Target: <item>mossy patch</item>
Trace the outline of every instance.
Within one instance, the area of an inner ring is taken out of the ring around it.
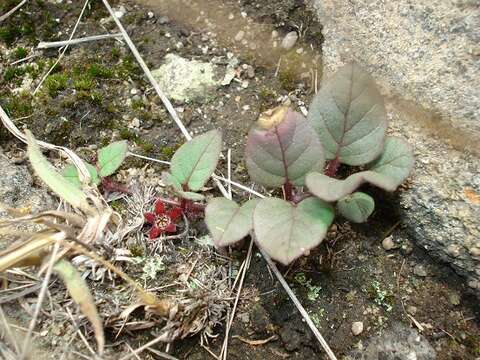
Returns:
[[[44,86],[48,93],[51,97],[56,97],[59,92],[64,90],[67,88],[68,82],[68,77],[66,74],[60,73],[56,73],[58,74],[53,74],[48,76],[44,82]]]

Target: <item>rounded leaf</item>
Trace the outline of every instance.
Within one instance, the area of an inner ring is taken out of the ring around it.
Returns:
[[[171,174],[167,172],[163,172],[162,174],[162,178],[166,186],[167,185],[168,186],[181,198],[194,201],[199,201],[204,200],[205,196],[201,194],[193,192],[183,191],[180,182]]]
[[[274,122],[270,122],[273,126],[267,130],[261,123],[250,130],[246,147],[246,163],[249,174],[253,181],[265,186],[281,186],[288,182],[299,186],[303,185],[305,176],[308,172],[322,169],[324,164],[323,148],[311,125],[305,119],[302,115],[289,109],[280,123],[276,117]]]
[[[394,191],[408,176],[413,167],[414,161],[413,152],[410,145],[405,140],[395,137],[388,137],[385,142],[384,150],[381,156],[374,162],[370,166],[370,170],[357,173],[350,176],[344,180],[339,180],[320,173],[313,172],[308,174],[306,178],[306,185],[313,194],[322,200],[330,202],[336,201],[352,193],[361,185],[366,182],[381,188],[387,191]]]
[[[127,154],[128,149],[128,145],[127,141],[119,141],[110,144],[103,148],[98,151],[98,163],[99,173],[100,177],[104,177],[112,175],[120,166],[124,160]]]
[[[356,223],[360,223],[365,222],[372,213],[375,207],[375,203],[373,198],[365,193],[360,192],[356,192],[343,198],[337,203],[337,208],[340,214],[352,222]]]
[[[337,158],[343,163],[350,165],[362,165],[374,160],[382,151],[386,128],[387,127],[386,112],[383,99],[372,77],[356,64],[350,64],[341,68],[327,81],[314,98],[309,109],[308,118],[317,132],[324,147],[326,158],[331,159]]]
[[[205,221],[210,232],[217,247],[224,247],[232,244],[244,238],[253,228],[253,212],[259,201],[258,199],[249,200],[241,206],[231,200],[224,198],[215,198],[208,202],[205,212]]]
[[[270,257],[286,265],[304,254],[309,250],[320,244],[333,220],[334,216],[334,212],[331,205],[318,199],[312,197],[304,200],[298,204],[294,205],[281,199],[275,198],[269,198],[261,200],[255,209],[253,218],[254,222],[254,229],[258,245],[267,252]]]
[[[183,187],[188,187],[188,190],[197,191],[203,187],[214,171],[218,162],[221,150],[222,137],[220,131],[216,130],[215,129],[196,137],[182,145],[174,154],[171,160],[171,173]]]

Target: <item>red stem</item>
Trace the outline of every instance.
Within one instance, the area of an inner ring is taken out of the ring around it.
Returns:
[[[284,185],[283,187],[285,200],[288,201],[292,201],[293,199],[293,187],[291,183],[287,181]]]
[[[338,157],[336,157],[336,158],[330,161],[325,171],[325,175],[329,176],[330,177],[334,177],[340,165],[340,162]]]

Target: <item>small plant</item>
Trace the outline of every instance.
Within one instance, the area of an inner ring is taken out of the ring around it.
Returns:
[[[89,163],[85,163],[87,169],[90,175],[90,184],[97,185],[101,184],[109,190],[117,185],[112,180],[108,179],[108,176],[112,175],[120,166],[123,162],[127,154],[128,146],[126,141],[118,141],[100,149],[97,154],[97,162],[96,166]],[[72,164],[65,166],[62,172],[63,177],[71,183],[79,188],[81,187],[82,183],[79,177],[77,168]]]
[[[48,92],[48,93],[51,97],[55,97],[58,93],[58,92],[66,89],[67,87],[68,77],[64,74],[59,73],[48,76],[45,81],[45,86]]]
[[[251,200],[240,206],[230,200],[219,198],[211,200],[206,207],[205,220],[216,245],[220,247],[230,245],[242,239],[253,229],[258,245],[274,259],[286,265],[316,246],[323,240],[334,218],[336,208],[339,213],[352,222],[365,222],[374,209],[374,200],[367,194],[355,191],[364,183],[369,183],[388,191],[394,191],[408,176],[413,166],[413,155],[409,144],[400,138],[385,136],[387,126],[386,113],[383,100],[372,78],[356,64],[350,64],[340,69],[324,86],[312,101],[307,119],[286,107],[281,107],[263,114],[248,134],[246,149],[246,161],[249,174],[254,182],[267,187],[282,187],[283,198],[267,198],[260,200]],[[367,170],[356,173],[343,180],[336,178],[340,164],[355,166],[366,166]],[[325,159],[329,160],[324,171]],[[308,191],[302,190],[306,186]]]
[[[149,232],[149,239],[155,239],[165,233],[175,233],[177,230],[176,222],[179,220],[182,214],[182,210],[180,207],[174,206],[170,209],[167,210],[164,202],[158,199],[154,205],[154,212],[148,212],[144,214],[146,222],[152,226]]]
[[[388,191],[393,191],[405,180],[413,166],[413,155],[408,143],[399,138],[385,136],[387,125],[384,102],[372,78],[357,65],[351,64],[340,69],[325,85],[312,101],[308,119],[286,107],[281,107],[265,112],[249,132],[245,152],[248,173],[255,183],[272,188],[282,188],[284,198],[269,198],[250,200],[240,205],[225,198],[210,199],[205,209],[205,221],[217,248],[237,243],[253,230],[257,244],[274,259],[286,265],[308,252],[322,241],[335,216],[335,202],[338,213],[353,222],[365,222],[374,209],[374,200],[367,194],[355,190],[364,183],[369,183]],[[214,129],[183,145],[173,156],[171,163],[171,173],[164,173],[164,182],[182,199],[181,207],[184,212],[195,201],[203,200],[205,196],[198,194],[217,166],[221,148],[221,134]],[[336,178],[340,164],[364,166],[368,169],[342,179]]]

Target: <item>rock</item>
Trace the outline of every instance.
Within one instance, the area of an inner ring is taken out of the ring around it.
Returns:
[[[480,255],[472,255],[472,249],[480,249],[480,140],[480,96],[476,80],[480,73],[480,64],[476,54],[480,37],[476,24],[480,13],[474,2],[427,0],[420,4],[409,0],[387,2],[382,6],[366,1],[347,2],[338,0],[313,0],[323,27],[323,73],[327,77],[340,66],[355,60],[373,76],[386,98],[387,115],[390,122],[391,134],[406,137],[414,147],[417,160],[408,184],[401,193],[400,216],[412,240],[427,251],[431,256],[450,265],[480,297]]]
[[[158,82],[160,87],[169,98],[183,102],[204,98],[220,84],[220,81],[216,78],[217,68],[215,65],[194,60],[189,60],[174,54],[167,54],[165,58],[165,63],[159,68],[151,72]]]
[[[360,335],[363,331],[364,327],[363,322],[354,322],[352,325],[351,330],[354,336],[356,336]]]
[[[281,46],[283,49],[288,50],[292,49],[296,43],[298,39],[298,35],[296,31],[292,31],[288,33],[287,33],[283,39],[282,38]]]
[[[387,237],[382,241],[382,247],[387,251],[391,250],[395,248],[395,244],[393,241],[393,236],[391,235]]]
[[[357,360],[432,360],[436,359],[436,352],[425,337],[421,335],[415,330],[408,327],[401,323],[395,323],[392,328],[384,332],[380,335],[368,339],[363,350],[357,350],[350,354],[351,358]]]
[[[406,309],[409,314],[414,315],[416,314],[418,310],[417,307],[411,305],[406,308]]]
[[[414,274],[420,277],[426,277],[427,275],[427,273],[423,265],[419,264],[417,264],[414,268],[413,273],[414,271]]]
[[[124,5],[120,6],[114,10],[114,15],[119,19],[123,17],[126,13],[126,10],[124,6],[122,6]]]
[[[459,294],[455,292],[451,293],[450,293],[448,297],[451,304],[456,306],[460,304],[460,299],[461,301]]]
[[[35,188],[33,185],[33,179],[26,165],[15,165],[6,157],[0,148],[0,167],[2,170],[2,175],[0,178],[0,204],[13,208],[17,208],[26,209],[33,213],[39,212],[43,210],[52,209],[56,208],[56,203],[51,195],[43,188]],[[25,225],[20,225],[19,228],[34,230],[35,226]],[[0,205],[0,219],[9,216],[5,213]],[[8,243],[2,242],[0,248],[4,248]]]
[[[240,42],[244,37],[245,33],[243,30],[241,30],[235,35],[234,39],[236,42]]]

